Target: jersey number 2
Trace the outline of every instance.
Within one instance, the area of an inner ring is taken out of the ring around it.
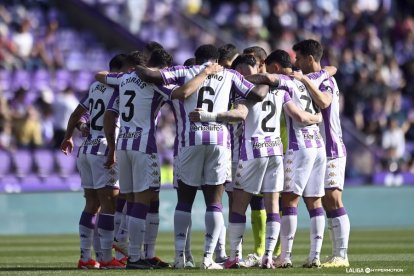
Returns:
[[[89,106],[90,114],[94,114],[96,115],[94,115],[91,120],[91,124],[90,124],[92,129],[97,131],[101,131],[103,129],[103,125],[98,125],[97,122],[100,117],[104,114],[105,110],[105,105],[103,100],[101,99],[97,99],[95,103],[94,103],[93,99],[90,99],[89,102]],[[95,114],[95,112],[92,111],[94,110],[98,110],[98,112]]]
[[[262,111],[267,111],[267,106],[271,107],[270,108],[270,111],[265,118],[264,117],[261,123],[262,130],[265,132],[271,132],[275,131],[276,128],[274,127],[269,127],[267,126],[267,122],[274,116],[276,112],[276,108],[275,104],[271,101],[266,101],[262,103]]]

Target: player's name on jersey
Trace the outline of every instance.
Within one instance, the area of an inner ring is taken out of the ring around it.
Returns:
[[[121,84],[120,85],[121,87],[125,85],[130,83],[134,83],[138,85],[141,89],[144,89],[147,85],[147,83],[146,83],[139,78],[137,77],[129,77],[129,78],[122,80]]]
[[[142,130],[138,130],[138,131],[131,132],[127,132],[119,133],[118,138],[121,139],[135,139],[142,135]]]
[[[198,125],[192,124],[190,130],[194,132],[197,131],[221,131],[223,130],[223,126],[221,125],[210,125],[212,124],[206,125]]]
[[[106,91],[107,87],[105,84],[98,84],[94,87],[93,92],[95,91],[99,91],[103,93]]]
[[[254,149],[266,148],[279,146],[281,143],[281,139],[279,138],[277,138],[273,141],[268,141],[258,142],[254,142],[252,146],[253,146],[253,150]]]
[[[216,80],[221,81],[223,80],[223,76],[215,74],[211,75],[208,75],[207,79],[218,79]]]
[[[94,146],[99,145],[102,139],[103,138],[94,138],[96,139],[87,140],[84,142],[84,146]]]

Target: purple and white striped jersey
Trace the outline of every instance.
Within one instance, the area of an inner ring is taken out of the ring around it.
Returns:
[[[231,155],[233,161],[235,162],[239,160],[240,156],[240,147],[242,143],[243,137],[243,123],[237,123],[235,124],[228,124],[228,128],[230,137]]]
[[[107,143],[104,132],[103,127],[103,115],[109,104],[110,100],[114,93],[117,93],[117,89],[96,81],[90,86],[88,95],[85,96],[79,103],[83,108],[87,109],[90,117],[89,123],[90,125],[90,133],[81,146],[78,153],[87,153],[97,155],[107,155],[108,151],[107,147]]]
[[[108,109],[120,114],[120,130],[117,141],[117,150],[131,150],[140,151],[148,154],[157,153],[155,133],[157,116],[160,109],[164,102],[169,99],[172,90],[165,87],[161,87],[142,81],[134,72],[123,74],[108,74],[106,78],[106,82],[111,85],[119,85],[119,93],[113,95],[110,102]]]
[[[319,72],[311,73],[307,75],[310,79],[314,82],[321,92],[326,93],[332,93],[332,102],[330,106],[325,109],[320,109],[323,117],[323,121],[320,125],[320,130],[325,142],[326,148],[327,158],[335,158],[342,157],[346,156],[346,148],[343,142],[342,137],[342,132],[340,120],[339,107],[339,89],[335,79],[328,74],[324,69]]]
[[[248,109],[248,114],[244,122],[244,129],[243,138],[240,150],[240,159],[244,161],[256,158],[279,155],[283,155],[283,147],[280,135],[280,120],[282,109],[284,104],[291,100],[289,93],[284,90],[274,88],[270,88],[269,92],[262,102],[255,103],[247,101],[244,101]]]
[[[174,143],[174,148],[173,155],[175,158],[178,154],[179,149],[182,145],[183,138],[182,135],[179,130],[182,129],[182,125],[183,121],[177,118],[181,118],[182,114],[180,113],[184,112],[184,110],[183,101],[181,100],[175,99],[167,102],[171,107],[174,115],[176,127],[176,133]]]
[[[184,147],[198,145],[205,145],[214,144],[229,147],[230,143],[227,125],[220,122],[189,122],[188,114],[196,108],[203,108],[209,112],[224,112],[229,109],[230,93],[232,89],[239,95],[245,98],[254,86],[254,85],[246,80],[236,71],[226,69],[216,74],[209,76],[198,89],[197,92],[193,93],[190,97],[183,101],[183,107],[178,118],[181,122],[179,125],[179,133],[181,140],[181,146]],[[178,66],[164,69],[160,71],[164,79],[165,84],[173,84],[182,85],[194,77],[204,69],[205,65],[190,66],[192,67]]]
[[[285,112],[285,119],[287,128],[288,142],[288,149],[297,150],[307,148],[319,148],[323,146],[323,141],[317,124],[306,126],[294,120]],[[312,114],[315,114],[315,108],[312,102],[312,99],[304,84],[291,77],[283,75],[279,75],[279,84],[278,88],[287,92],[297,107]]]

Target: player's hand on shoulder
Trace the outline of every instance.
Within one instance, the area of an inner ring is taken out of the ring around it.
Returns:
[[[217,63],[211,63],[209,64],[208,64],[204,70],[207,75],[212,75],[222,71],[223,69],[223,67]]]
[[[61,151],[66,155],[70,154],[72,151],[74,146],[73,141],[71,138],[69,139],[63,140],[60,147]]]
[[[306,75],[303,75],[302,71],[293,71],[293,72],[290,76],[295,78],[295,79],[299,81],[303,81],[303,80],[305,76]]]

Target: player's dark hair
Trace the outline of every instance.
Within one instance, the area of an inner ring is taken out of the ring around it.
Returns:
[[[218,60],[219,56],[219,52],[217,48],[213,45],[209,44],[199,46],[196,50],[195,53],[196,64],[201,64],[209,61]]]
[[[149,60],[148,61],[147,66],[150,67],[163,68],[168,67],[172,65],[173,57],[164,49],[157,49],[153,51]]]
[[[126,61],[127,57],[127,55],[125,54],[117,54],[110,60],[109,65],[109,70],[112,71],[116,71],[121,70],[121,69],[124,65]]]
[[[239,55],[233,62],[231,66],[231,69],[235,69],[241,64],[245,64],[254,67],[256,64],[256,59],[254,56],[246,54],[241,54],[243,55]]]
[[[279,64],[284,68],[290,68],[294,67],[292,65],[291,59],[289,55],[286,51],[278,49],[269,54],[265,61],[265,64],[268,65],[275,62]]]
[[[293,46],[293,50],[296,52],[300,52],[303,56],[311,55],[314,57],[315,61],[319,62],[321,60],[323,53],[323,48],[321,44],[317,41],[312,39],[306,39],[308,40],[304,40],[297,43]]]
[[[262,47],[258,46],[253,46],[246,48],[243,50],[243,54],[253,54],[255,56],[260,58],[260,60],[265,60],[267,56],[267,54],[266,52]]]
[[[138,50],[130,52],[127,56],[127,62],[129,66],[145,65],[145,63],[143,55],[141,51]]]
[[[239,52],[236,46],[230,43],[221,46],[218,48],[219,54],[218,63],[221,63],[225,61],[226,60],[230,60],[234,58]]]
[[[191,66],[196,64],[195,62],[195,58],[188,58],[184,63],[183,65],[186,66]]]
[[[143,51],[149,51],[147,52],[151,53],[155,50],[160,49],[164,49],[162,45],[159,43],[155,41],[151,41],[146,44],[145,45]]]

